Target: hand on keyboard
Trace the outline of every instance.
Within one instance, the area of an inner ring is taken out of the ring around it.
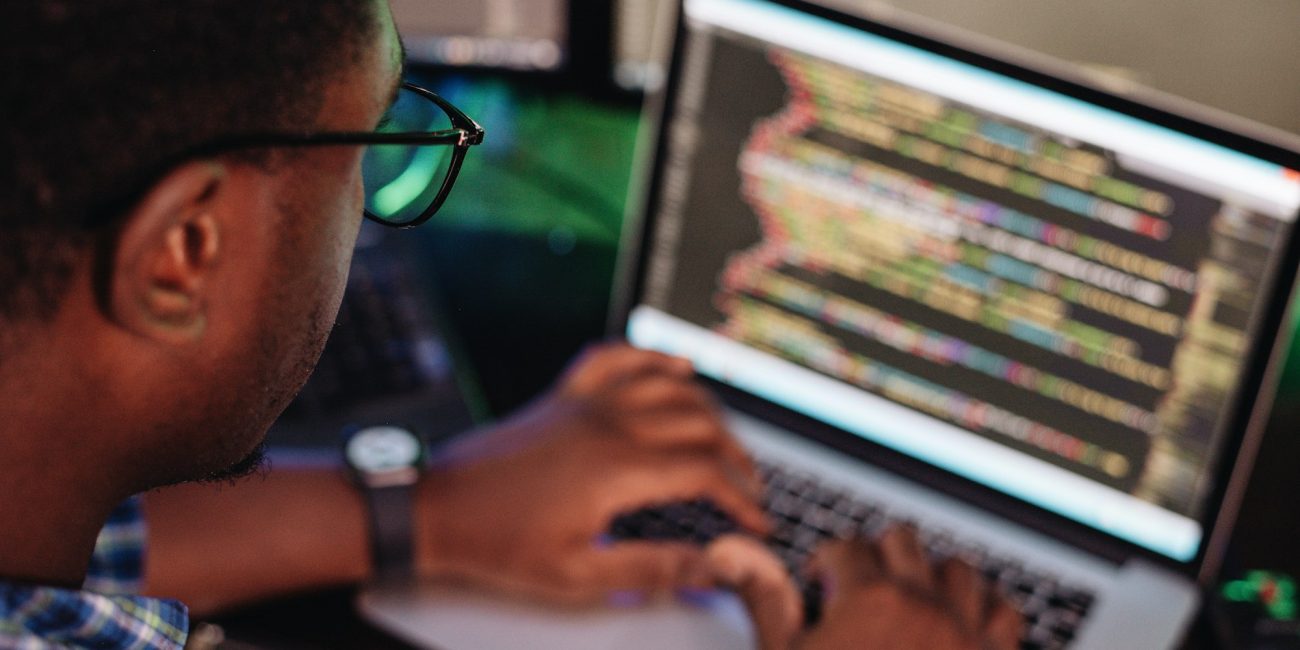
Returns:
[[[415,523],[420,567],[425,575],[455,578],[488,587],[564,602],[597,602],[616,592],[666,593],[680,586],[709,587],[703,548],[696,544],[622,540],[605,543],[609,522],[619,513],[661,503],[707,498],[740,527],[763,535],[769,526],[759,504],[763,486],[752,463],[727,432],[708,393],[694,381],[689,361],[613,344],[594,349],[577,362],[550,393],[518,415],[450,451],[443,465],[422,483]]]
[[[913,530],[907,527],[894,527],[873,544],[860,539],[832,541],[821,546],[814,555],[809,569],[824,586],[825,598],[821,620],[800,634],[800,597],[781,562],[757,541],[732,535],[720,538],[710,546],[709,558],[719,581],[733,586],[751,610],[763,650],[833,650],[863,648],[894,650],[942,648],[946,650],[1013,649],[1019,646],[1022,624],[1020,616],[1004,599],[994,595],[973,567],[953,558],[933,565]]]
[[[686,542],[710,546],[709,556],[717,579],[741,592],[786,591],[789,579],[802,594],[804,626],[817,626],[824,609],[824,591],[817,577],[805,571],[816,552],[832,540],[877,539],[890,528],[915,529],[931,563],[957,558],[974,567],[993,592],[1013,605],[1023,619],[1020,650],[1062,650],[1070,645],[1090,612],[1095,598],[1091,590],[1024,562],[1004,549],[993,548],[895,504],[888,504],[781,466],[770,459],[758,459],[759,470],[766,483],[764,504],[774,525],[763,543],[772,556],[745,549],[759,546],[756,540],[718,544],[714,540],[731,539],[739,527],[724,512],[706,500],[664,504],[621,515],[611,523],[610,537],[621,540],[649,540],[667,543]],[[775,557],[786,567],[788,579],[754,568],[765,557]],[[957,580],[963,579],[950,565],[941,564],[936,575]],[[760,627],[785,618],[772,613],[759,622]],[[771,588],[753,586],[762,582]]]
[[[760,650],[789,650],[803,625],[804,609],[803,597],[783,562],[756,538],[736,534],[726,534],[708,544],[707,557],[715,580],[719,586],[733,590],[741,597],[750,613],[758,637]]]

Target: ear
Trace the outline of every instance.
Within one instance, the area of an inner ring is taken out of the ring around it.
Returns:
[[[151,188],[147,195],[133,208],[125,221],[112,254],[107,298],[110,317],[121,326],[138,335],[164,342],[188,342],[200,339],[207,326],[207,299],[216,265],[222,254],[221,222],[216,215],[216,208],[227,180],[225,167],[212,161],[195,161],[175,168]]]

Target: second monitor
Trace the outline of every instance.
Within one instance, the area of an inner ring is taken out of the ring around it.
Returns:
[[[411,62],[447,66],[462,66],[545,72],[561,70],[569,56],[569,0],[448,0],[435,3],[424,0],[392,0],[391,7]]]

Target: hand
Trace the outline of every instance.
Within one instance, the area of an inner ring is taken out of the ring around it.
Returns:
[[[762,487],[750,460],[724,429],[717,409],[707,392],[693,381],[692,367],[684,360],[620,345],[607,345],[586,352],[549,393],[505,423],[470,437],[443,456],[444,467],[423,483],[416,518],[416,539],[421,573],[563,602],[593,602],[618,592],[661,593],[680,586],[706,586],[711,584],[702,549],[690,544],[638,542],[602,543],[601,538],[615,515],[654,504],[708,497],[746,529],[761,533],[768,524],[756,503]]]
[[[706,556],[715,585],[735,591],[745,603],[753,622],[760,650],[789,650],[804,623],[802,597],[785,566],[771,551],[755,538],[734,534],[720,537],[709,544]]]
[[[796,591],[777,560],[756,541],[737,537],[721,538],[710,547],[709,559],[716,579],[735,588],[751,611],[763,649],[835,650],[847,648],[889,649],[940,648],[947,650],[1015,649],[1018,645],[1022,622],[1018,613],[999,597],[994,596],[971,566],[952,558],[936,566],[928,560],[913,531],[897,527],[885,533],[876,545],[862,540],[836,541],[824,546],[816,552],[809,568],[822,581],[826,595],[821,622],[800,635],[801,615]]]
[[[941,648],[957,650],[1017,648],[1022,624],[1020,616],[1005,600],[993,594],[970,564],[951,558],[936,566],[929,561],[915,533],[909,528],[897,527],[886,532],[876,545],[857,540],[831,543],[815,554],[810,568],[822,581],[826,595],[823,620],[802,639],[801,650],[813,650],[858,647],[889,649],[918,648]]]

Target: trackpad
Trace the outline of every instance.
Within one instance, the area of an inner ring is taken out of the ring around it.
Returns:
[[[357,599],[360,613],[377,626],[416,645],[445,650],[514,650],[521,648],[580,650],[658,650],[665,648],[724,650],[749,650],[755,647],[754,635],[745,610],[736,596],[723,593],[710,593],[670,602],[585,608],[564,608],[517,601],[477,592],[435,585],[397,587],[379,586],[366,589]]]

